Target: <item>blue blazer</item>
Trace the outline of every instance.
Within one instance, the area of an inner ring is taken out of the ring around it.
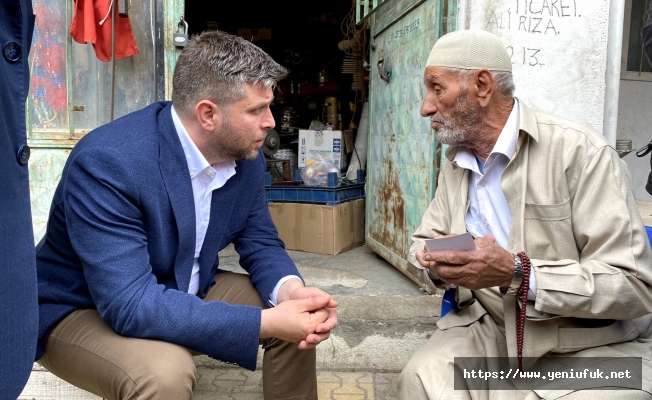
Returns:
[[[31,372],[36,346],[38,322],[35,263],[28,174],[27,157],[24,147],[27,143],[25,119],[25,101],[29,86],[28,58],[35,20],[31,0],[0,0],[0,399],[16,399],[21,392]]]
[[[45,236],[36,249],[39,292],[40,327],[37,359],[43,355],[49,334],[56,324],[73,310],[80,308],[96,308],[101,316],[118,334],[131,337],[157,339],[185,346],[214,358],[238,364],[251,370],[255,369],[259,338],[261,309],[257,307],[204,301],[199,297],[187,293],[194,256],[196,223],[192,188],[187,162],[172,120],[170,103],[159,102],[96,129],[80,140],[69,156],[53,200]],[[236,162],[236,175],[212,194],[211,215],[200,257],[200,296],[204,297],[213,283],[219,266],[218,251],[233,242],[241,263],[263,300],[267,300],[280,278],[289,275],[300,275],[286,252],[270,217],[264,190],[265,163],[262,151],[256,160]]]

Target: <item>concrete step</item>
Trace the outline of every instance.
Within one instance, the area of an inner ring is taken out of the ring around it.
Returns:
[[[338,327],[332,332],[330,340],[318,345],[318,368],[341,371],[353,370],[360,371],[383,371],[400,372],[416,349],[427,340],[434,330],[441,306],[441,296],[428,295],[407,277],[367,247],[363,246],[338,255],[325,255],[295,251],[288,251],[308,286],[316,286],[329,293],[338,301]],[[220,267],[236,272],[244,272],[239,266],[237,253],[230,247],[220,253]],[[207,366],[212,365],[213,361],[207,361]]]
[[[431,335],[439,315],[442,297],[427,295],[414,283],[368,248],[363,246],[338,255],[324,255],[292,251],[288,252],[298,267],[307,284],[328,291],[338,302],[338,326],[332,333],[330,339],[320,344],[317,349],[318,382],[321,400],[358,399],[396,399],[396,378],[410,357]],[[200,377],[194,399],[262,399],[261,373],[262,351],[258,355],[258,368],[256,372],[246,371],[204,356],[194,357]],[[74,400],[100,399],[98,397],[69,385],[36,364],[30,380],[20,399],[49,400],[69,399]],[[237,253],[230,247],[220,253],[220,267],[234,272],[245,273],[239,266]]]

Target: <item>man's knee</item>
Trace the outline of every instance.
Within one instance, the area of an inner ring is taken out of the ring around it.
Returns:
[[[133,393],[129,393],[125,398],[132,399],[157,399],[161,398],[180,399],[192,399],[194,389],[197,381],[196,370],[192,357],[179,357],[177,358],[167,358],[159,360],[154,359],[147,363],[139,378],[134,382]]]
[[[398,391],[400,399],[413,399],[428,398],[427,394],[426,394],[423,381],[424,372],[424,364],[417,355],[414,355],[403,369],[398,380]]]

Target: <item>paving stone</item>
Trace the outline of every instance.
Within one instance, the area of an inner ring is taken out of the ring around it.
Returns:
[[[398,382],[399,373],[374,373],[374,392],[375,400],[398,400],[397,386]]]
[[[379,373],[364,371],[358,372],[321,371],[317,375],[319,400],[397,400],[396,384],[399,373]],[[200,369],[200,375],[193,400],[263,400],[262,377],[262,371],[254,372],[236,369],[216,370],[210,370]]]

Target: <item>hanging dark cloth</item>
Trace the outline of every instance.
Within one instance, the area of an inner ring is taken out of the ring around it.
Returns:
[[[652,152],[652,141],[650,141],[647,145],[642,147],[643,148],[638,149],[636,153],[638,157],[643,157],[647,155]],[[652,196],[652,172],[650,172],[647,183],[645,187],[647,192],[651,194]],[[652,170],[652,157],[651,155],[650,162],[651,168]]]

